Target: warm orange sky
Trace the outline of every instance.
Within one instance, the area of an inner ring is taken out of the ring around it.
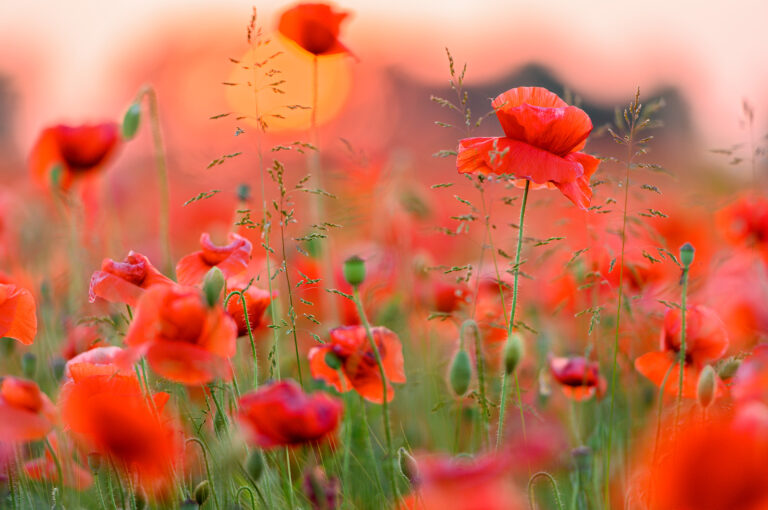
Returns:
[[[336,4],[355,13],[344,28],[344,39],[363,61],[398,66],[422,81],[444,84],[447,72],[443,48],[449,46],[459,62],[469,61],[468,81],[478,82],[503,76],[519,65],[535,60],[552,68],[559,77],[589,99],[608,104],[624,104],[636,86],[650,90],[657,85],[673,84],[682,88],[691,105],[696,127],[710,146],[724,146],[744,139],[738,125],[742,97],[750,98],[764,131],[768,110],[768,2],[761,0],[737,0],[726,2],[647,0],[640,2],[609,1],[535,0],[527,1],[355,0]],[[37,128],[51,120],[114,115],[115,59],[135,49],[137,60],[154,51],[146,42],[169,25],[184,26],[188,33],[214,25],[240,34],[255,4],[268,28],[274,25],[275,13],[291,3],[242,0],[140,0],[106,2],[102,0],[5,0],[0,3],[0,73],[11,75],[18,97],[18,143],[27,147]]]

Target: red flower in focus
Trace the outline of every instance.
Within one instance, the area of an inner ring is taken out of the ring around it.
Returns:
[[[768,260],[768,200],[761,197],[746,196],[741,198],[719,211],[716,216],[716,222],[725,238],[736,247],[754,247],[759,251],[764,259]]]
[[[144,354],[151,367],[161,376],[171,380],[191,385],[207,383],[217,377],[229,379],[231,375],[228,360],[236,352],[237,324],[219,305],[209,308],[199,288],[175,286],[155,286],[147,291],[138,304],[138,308],[125,339],[125,344],[133,348],[133,354]]]
[[[727,350],[729,345],[727,332],[723,323],[714,311],[702,306],[689,306],[686,315],[686,345],[683,390],[682,396],[695,399],[699,373],[706,364],[722,357]],[[660,387],[669,370],[674,364],[673,375],[679,372],[678,362],[681,345],[682,317],[681,310],[676,308],[667,310],[660,339],[661,351],[644,354],[635,360],[635,369]],[[678,391],[677,376],[670,375],[664,390],[668,394],[677,395]]]
[[[99,171],[110,159],[120,142],[118,125],[112,121],[100,124],[76,126],[58,125],[44,129],[33,146],[30,158],[30,170],[34,178],[43,185],[49,186],[53,177],[57,185],[64,189],[69,189],[76,179]],[[57,168],[57,175],[51,176],[53,170]]]
[[[232,284],[227,287],[227,292],[238,291],[242,291],[245,299],[245,306],[248,316],[248,322],[252,331],[256,329],[261,323],[263,314],[271,302],[272,298],[267,290],[260,289],[252,285],[245,290],[247,283],[245,284]],[[234,320],[237,325],[237,332],[238,336],[243,336],[248,334],[248,324],[246,323],[241,296],[235,294],[229,301],[226,308],[227,312]]]
[[[94,452],[106,457],[122,470],[134,476],[145,490],[154,493],[172,484],[174,466],[179,462],[181,450],[179,432],[163,411],[169,394],[159,393],[150,398],[145,396],[135,375],[111,374],[107,375],[93,371],[88,365],[82,364],[72,368],[72,379],[63,385],[59,400],[59,405],[63,421],[80,445],[89,453]]]
[[[338,39],[341,24],[350,14],[346,12],[335,12],[331,5],[320,3],[299,4],[283,13],[280,18],[278,25],[278,31],[284,36],[314,56],[327,55],[350,52]]]
[[[32,344],[37,332],[37,321],[34,298],[29,291],[12,284],[0,284],[0,338],[12,338],[26,345]]]
[[[407,510],[521,510],[525,508],[518,493],[511,480],[510,473],[512,462],[508,455],[504,454],[487,455],[470,460],[439,456],[417,457],[418,472],[415,481],[416,492],[405,499],[404,505]]]
[[[200,283],[207,272],[214,267],[218,267],[227,279],[245,271],[251,258],[252,244],[246,238],[234,233],[229,234],[229,244],[222,246],[217,246],[212,243],[208,233],[202,233],[200,240],[201,250],[190,254],[182,258],[176,266],[177,279],[181,285],[195,285]]]
[[[258,447],[267,449],[282,446],[294,446],[319,443],[331,438],[338,427],[342,416],[343,406],[339,400],[320,392],[306,395],[296,382],[289,380],[275,382],[242,396],[239,401],[238,419],[246,434],[248,440]]]
[[[561,386],[565,395],[574,400],[579,401],[587,400],[597,394],[601,396],[605,389],[606,383],[599,373],[599,363],[591,362],[583,357],[566,358],[562,357],[551,357],[549,361],[550,372],[554,378]]]
[[[330,330],[330,340],[324,345],[312,348],[309,353],[309,360],[312,376],[334,386],[339,393],[353,389],[370,402],[383,403],[383,385],[375,354],[368,340],[364,326],[344,326]],[[395,333],[384,327],[372,327],[371,331],[380,354],[387,382],[387,401],[391,401],[394,396],[394,390],[389,383],[406,383],[401,342]],[[341,363],[342,382],[338,371],[328,365],[325,357],[330,354],[335,355]]]
[[[0,437],[3,441],[14,442],[22,442],[43,439],[53,427],[55,416],[55,410],[50,400],[33,381],[7,376],[2,379],[0,386]]]
[[[154,267],[145,255],[131,251],[123,262],[117,262],[112,259],[104,259],[101,270],[94,272],[90,281],[89,300],[92,304],[97,297],[116,303],[124,303],[134,307],[145,290],[155,285],[174,285],[173,281],[162,274]]]
[[[597,158],[578,151],[583,149],[593,126],[587,114],[577,107],[568,105],[555,94],[541,87],[518,87],[505,92],[494,99],[492,103],[505,135],[504,137],[481,138],[469,138],[461,140],[458,148],[457,169],[459,173],[506,174],[530,181],[532,188],[557,188],[579,208],[588,209],[592,194],[589,183],[600,162]]]
[[[89,470],[84,469],[83,467],[72,459],[72,453],[69,448],[65,449],[61,448],[57,437],[53,432],[47,436],[49,442],[55,452],[59,462],[64,463],[61,472],[64,486],[71,487],[80,490],[84,490],[91,486],[93,482],[93,478]],[[43,457],[29,461],[24,464],[24,472],[30,479],[57,482],[59,478],[59,471],[56,461],[50,451],[46,449]]]

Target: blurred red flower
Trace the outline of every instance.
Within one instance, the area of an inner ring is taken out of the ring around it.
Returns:
[[[89,295],[89,300],[92,304],[98,297],[116,303],[123,303],[135,307],[145,290],[155,285],[174,285],[173,281],[154,267],[146,256],[131,250],[123,262],[117,262],[112,259],[103,259],[101,270],[94,272],[90,280]]]
[[[720,210],[716,215],[716,222],[724,237],[734,246],[745,248],[752,247],[758,250],[762,257],[768,261],[768,199],[752,196],[744,196]]]
[[[55,409],[47,396],[41,392],[37,384],[32,381],[9,376],[5,376],[0,385],[0,437],[3,441],[14,442],[22,442],[43,439],[53,427],[55,419]]]
[[[686,341],[683,389],[682,396],[688,398],[696,398],[696,393],[699,373],[706,364],[722,357],[728,349],[729,342],[725,326],[715,312],[703,306],[694,305],[688,307],[686,315]],[[661,351],[646,353],[635,360],[635,369],[660,387],[671,366],[678,365],[679,353],[681,346],[682,314],[679,308],[667,310],[661,334],[660,343]],[[677,377],[672,374],[664,389],[667,394],[678,395]],[[672,371],[679,374],[679,366]]]
[[[232,283],[227,286],[227,292],[238,291],[242,291],[245,299],[245,306],[248,316],[248,322],[252,331],[256,329],[261,323],[263,314],[271,302],[272,298],[269,292],[251,285],[239,283]],[[248,324],[246,323],[242,300],[239,295],[234,295],[229,301],[226,308],[227,312],[234,320],[237,325],[237,332],[238,336],[243,336],[248,334]]]
[[[236,353],[237,324],[219,305],[209,308],[199,288],[161,285],[150,288],[139,301],[137,311],[126,336],[125,341],[133,356],[144,354],[152,369],[161,376],[174,381],[191,385],[207,383],[217,377],[229,379],[231,375],[228,359]]]
[[[732,381],[732,387],[731,394],[737,402],[742,403],[753,401],[768,403],[768,344],[762,344],[755,347],[750,357],[744,360],[739,367]]]
[[[77,126],[57,125],[43,130],[32,148],[29,164],[33,177],[44,186],[55,184],[64,189],[69,189],[78,178],[97,172],[108,162],[120,143],[119,128],[115,122],[106,122],[101,124]],[[50,175],[55,168],[58,173],[54,176]],[[57,181],[52,184],[52,178]]]
[[[61,448],[60,443],[55,433],[48,434],[48,440],[55,453],[58,460],[61,464],[61,472],[63,479],[63,485],[80,490],[85,490],[93,484],[93,477],[89,470],[85,469],[72,458],[71,448]],[[42,457],[28,461],[24,463],[24,472],[30,479],[57,482],[59,477],[59,467],[51,452],[47,449]]]
[[[181,285],[195,285],[200,283],[207,272],[214,267],[218,267],[226,278],[238,275],[247,269],[251,257],[252,245],[246,238],[234,233],[229,234],[229,245],[219,246],[213,244],[208,233],[202,233],[200,240],[201,250],[192,253],[182,258],[176,266],[177,279]]]
[[[238,419],[249,441],[258,447],[267,449],[282,446],[296,446],[306,444],[315,444],[330,439],[338,427],[343,411],[343,405],[339,400],[320,392],[309,395],[304,393],[297,383],[291,380],[275,382],[242,396],[239,401]]]
[[[581,152],[593,127],[591,121],[585,112],[574,106],[569,106],[555,94],[541,87],[518,87],[503,93],[494,99],[492,104],[504,132],[504,137],[467,138],[460,141],[458,150],[457,169],[459,173],[505,174],[530,181],[532,188],[557,188],[579,208],[588,209],[591,198],[590,178],[601,162],[597,158]]]
[[[348,17],[349,13],[335,11],[331,5],[320,3],[301,3],[286,11],[281,15],[278,25],[278,32],[312,55],[329,55],[341,53],[351,53],[338,39],[341,23]]]
[[[574,357],[570,358],[560,357],[551,357],[549,361],[550,372],[555,380],[560,384],[566,396],[577,401],[587,400],[596,394],[600,395],[605,391],[606,381],[599,375],[599,363],[591,362],[583,357]]]
[[[0,284],[0,338],[12,338],[26,345],[33,344],[37,331],[37,318],[34,298],[30,292],[13,284]]]
[[[62,348],[62,355],[65,360],[73,358],[82,353],[94,348],[108,345],[103,340],[102,335],[97,326],[85,324],[79,324],[73,327],[69,325],[66,339]]]
[[[312,376],[334,386],[340,392],[355,390],[364,398],[372,402],[383,403],[383,385],[375,354],[369,343],[365,327],[361,326],[343,326],[330,330],[330,340],[324,345],[312,348],[309,352],[309,360]],[[401,342],[395,333],[384,327],[372,327],[371,332],[380,354],[387,382],[387,401],[391,401],[394,396],[394,390],[390,383],[406,383]],[[331,353],[341,362],[340,371],[329,367],[326,358]]]

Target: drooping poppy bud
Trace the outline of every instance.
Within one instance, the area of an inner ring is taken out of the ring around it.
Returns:
[[[137,132],[140,125],[141,115],[141,107],[138,101],[131,104],[124,115],[121,129],[123,140],[129,140],[133,139]]]
[[[203,280],[203,288],[207,302],[210,307],[214,307],[220,300],[222,292],[224,289],[226,280],[222,272],[218,267],[213,266],[206,274]]]
[[[260,479],[264,471],[264,460],[263,456],[260,451],[254,450],[247,456],[245,467],[246,471],[251,478],[256,482]]]
[[[344,262],[343,271],[344,278],[351,286],[356,287],[363,283],[366,275],[365,268],[365,264],[364,260],[356,255],[350,257]]]
[[[471,367],[471,362],[468,354],[465,349],[460,348],[457,352],[452,361],[449,374],[449,382],[454,393],[458,396],[463,396],[468,390],[471,379],[472,372]]]
[[[202,480],[195,488],[193,494],[194,499],[200,507],[208,500],[210,494],[210,484],[208,480]]]
[[[524,344],[522,337],[519,333],[512,333],[509,337],[505,345],[504,352],[504,365],[505,371],[509,376],[513,373],[524,355]]]
[[[715,372],[711,365],[707,365],[702,370],[699,376],[697,387],[697,399],[702,408],[707,408],[715,398],[717,387],[717,377]]]
[[[692,263],[694,259],[695,251],[694,246],[690,243],[686,243],[682,245],[679,252],[680,260],[684,268],[688,268]]]
[[[398,465],[403,476],[413,484],[418,479],[418,466],[415,459],[404,447],[400,447],[398,451]]]

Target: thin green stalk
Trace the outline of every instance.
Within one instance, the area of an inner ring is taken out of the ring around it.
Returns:
[[[519,268],[520,262],[524,229],[524,220],[530,186],[530,181],[526,180],[520,212],[518,231],[517,247],[514,266],[513,293],[509,320],[507,330],[508,337],[507,344],[514,327],[518,294]],[[507,396],[508,376],[506,370],[503,370],[499,417],[497,433],[496,449],[499,449],[503,439],[503,426],[504,422]],[[523,436],[525,439],[525,420],[519,383],[517,372],[514,377],[516,390],[516,396],[520,414]]]
[[[360,297],[358,286],[353,286],[353,295],[357,308],[359,316],[365,328],[368,340],[371,348],[374,353],[379,370],[382,386],[383,399],[382,400],[382,412],[386,439],[388,472],[393,493],[396,497],[397,493],[396,477],[394,460],[395,458],[393,447],[388,406],[387,389],[388,384],[380,353],[375,341],[371,328]]]
[[[211,493],[210,497],[213,501],[214,507],[218,510],[221,508],[216,494],[216,490],[214,481],[208,460],[207,450],[202,441],[195,437],[193,437],[186,440],[185,444],[189,444],[191,442],[198,444],[202,453],[207,476]]]
[[[535,503],[534,484],[538,478],[546,478],[550,483],[552,487],[553,493],[558,510],[564,510],[563,504],[561,498],[556,481],[552,475],[545,471],[541,471],[532,475],[528,481],[527,488],[530,510],[535,510]]]
[[[475,321],[465,321],[462,325],[462,329],[460,336],[463,342],[465,328],[471,328],[473,332],[475,350],[479,397],[481,409],[482,435],[483,444],[487,445],[489,441],[489,420],[490,412],[488,407],[488,403],[486,395],[485,372],[485,363],[479,329]]]
[[[253,357],[254,369],[254,389],[258,388],[258,364],[257,353],[253,334],[248,314],[247,306],[244,294],[244,292],[239,290],[229,292],[224,301],[224,308],[226,309],[230,299],[234,295],[239,295],[243,312]]]
[[[289,301],[289,318],[291,322],[291,330],[294,342],[295,352],[298,373],[299,383],[303,389],[303,381],[296,326],[296,315],[293,298],[293,288],[288,271],[287,262],[285,240],[285,217],[281,217],[280,226],[280,235],[283,260],[283,272],[285,276],[286,283]],[[283,202],[284,196],[281,191],[280,207],[281,215],[283,210]]]
[[[293,485],[289,454],[289,449],[285,447],[285,456],[287,476],[289,503],[291,509],[295,508],[295,501],[293,489]]]
[[[680,366],[678,384],[678,390],[674,423],[673,429],[676,434],[682,403],[682,399],[684,380],[684,374],[686,354],[686,339],[687,291],[688,285],[689,267],[684,267],[682,278],[681,319],[682,323],[681,336],[681,342],[678,359]]]

